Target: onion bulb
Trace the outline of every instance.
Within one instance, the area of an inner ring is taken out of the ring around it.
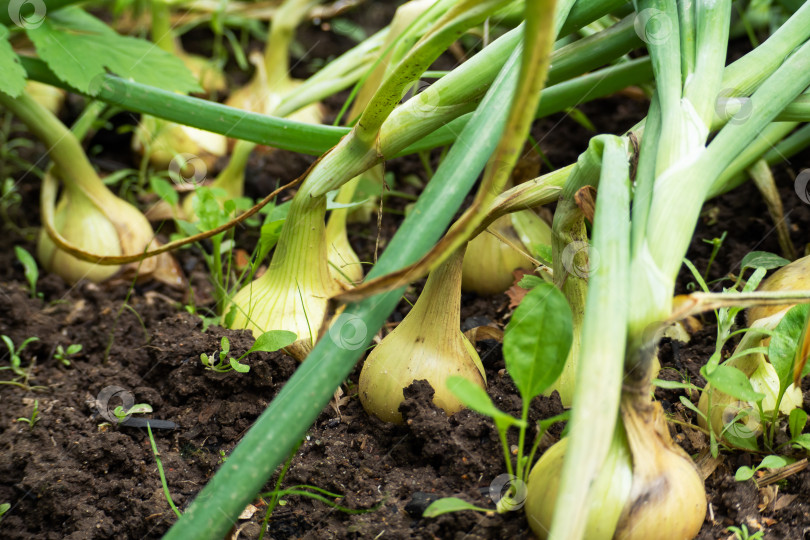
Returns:
[[[185,65],[198,81],[200,85],[207,94],[212,94],[216,92],[222,92],[227,89],[227,84],[225,76],[222,70],[209,59],[198,55],[188,53],[183,50],[178,41],[175,50],[174,54],[182,60]]]
[[[449,415],[463,409],[463,404],[447,389],[446,382],[450,375],[462,376],[483,388],[486,382],[484,370],[477,352],[460,330],[460,276],[464,249],[459,249],[446,261],[430,273],[423,291],[413,308],[398,326],[378,344],[366,359],[359,378],[359,394],[361,402],[366,411],[386,422],[402,423],[403,419],[398,409],[404,398],[403,389],[418,380],[427,380],[435,391],[433,402]]]
[[[650,403],[646,397],[628,399],[626,395],[620,408],[633,463],[633,479],[629,497],[616,528],[615,538],[622,540],[686,540],[696,537],[703,523],[707,509],[707,500],[703,481],[693,461],[685,451],[673,442],[660,403]]]
[[[629,497],[633,477],[631,457],[623,427],[618,422],[606,460],[592,484],[592,495],[589,503],[588,522],[585,528],[584,538],[591,540],[611,540],[622,511]],[[547,538],[550,529],[558,494],[562,468],[569,439],[565,438],[555,444],[544,453],[532,469],[528,479],[528,488],[525,509],[529,523],[536,536],[542,540]]]
[[[513,271],[519,268],[532,268],[533,264],[531,260],[511,246],[505,243],[492,233],[484,231],[469,242],[464,260],[462,274],[462,290],[484,295],[490,295],[504,292],[514,283]],[[522,245],[512,225],[512,217],[507,215],[499,218],[490,225],[489,229],[512,242],[517,247]]]
[[[149,161],[157,167],[168,168],[178,155],[185,156],[190,155],[203,161],[207,167],[212,167],[216,160],[227,153],[227,138],[222,135],[144,115],[139,123],[132,140],[132,149],[141,154],[148,154]]]
[[[96,175],[80,183],[68,180],[64,182],[65,188],[54,210],[49,194],[56,189],[45,189],[46,185],[53,186],[56,180],[48,174],[43,182],[43,217],[53,212],[52,227],[66,241],[85,252],[103,256],[134,255],[159,246],[150,224],[142,212],[110,192]],[[38,236],[37,253],[43,268],[58,275],[71,284],[83,279],[99,282],[114,276],[121,270],[143,277],[151,277],[173,286],[182,286],[184,282],[180,269],[170,254],[166,253],[123,266],[97,264],[81,260],[60,249],[53,241],[44,227]]]
[[[269,267],[265,273],[236,293],[224,310],[226,314],[235,307],[235,317],[229,327],[250,329],[256,337],[269,330],[286,330],[297,334],[298,340],[284,349],[287,353],[302,361],[313,347],[323,323],[329,298],[341,291],[341,287],[331,274],[322,254],[326,253],[324,216],[326,201],[323,197],[315,199],[296,197],[292,201],[287,219],[291,223],[295,223],[296,227],[284,227]]]

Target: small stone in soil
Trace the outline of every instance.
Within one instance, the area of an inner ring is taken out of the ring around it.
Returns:
[[[462,332],[481,326],[487,326],[493,322],[489,317],[485,316],[471,316],[464,320],[461,326]]]
[[[428,506],[437,499],[436,495],[423,492],[415,492],[410,500],[406,505],[404,509],[409,515],[415,519],[418,519],[422,517],[423,513]]]

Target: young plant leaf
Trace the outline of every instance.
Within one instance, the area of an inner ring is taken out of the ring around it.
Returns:
[[[545,283],[538,285],[528,292],[514,312],[505,330],[503,348],[503,353],[507,370],[514,381],[524,400],[530,400],[544,391],[558,378],[562,371],[572,343],[572,316],[569,305],[561,292],[551,284]]]
[[[807,421],[807,413],[801,409],[798,408],[791,411],[789,417],[789,427],[792,440],[793,439],[797,439],[802,433]]]
[[[796,351],[804,329],[805,321],[810,305],[805,304],[794,307],[787,312],[775,329],[770,342],[768,352],[769,359],[778,374],[781,388],[786,388],[790,383],[793,373],[793,368]]]
[[[765,395],[754,390],[748,378],[742,371],[735,367],[727,365],[718,365],[710,374],[705,366],[701,368],[700,372],[709,383],[720,391],[742,401],[753,402],[757,402],[764,399]]]
[[[427,507],[423,513],[423,517],[428,518],[438,517],[439,516],[448,513],[467,510],[488,512],[490,509],[481,508],[459,498],[453,497],[449,497],[436,500]]]
[[[792,438],[791,442],[794,446],[802,448],[807,451],[810,451],[810,434],[800,434],[799,436]]]
[[[95,96],[102,86],[99,82],[107,70],[123,78],[166,90],[186,93],[202,91],[196,79],[179,59],[145,40],[119,35],[103,22],[77,7],[67,7],[48,14],[39,27],[27,29],[27,35],[35,45],[38,55],[59,78],[79,90]]]
[[[518,286],[524,289],[530,290],[541,284],[546,282],[538,276],[527,274],[525,274],[518,283]]]
[[[752,478],[754,474],[754,470],[751,468],[746,466],[742,466],[736,471],[735,476],[735,481],[741,482],[746,481]]]
[[[272,352],[278,350],[294,343],[298,336],[293,332],[281,330],[275,330],[263,333],[257,338],[253,346],[249,349],[247,354],[254,352]]]
[[[769,455],[762,459],[760,465],[756,468],[760,469],[762,468],[777,469],[786,466],[787,462],[782,456],[773,455]]]
[[[23,265],[25,277],[29,285],[32,297],[36,296],[36,284],[39,276],[37,264],[33,256],[25,249],[19,246],[14,246],[16,256],[22,265]]]
[[[16,98],[22,93],[26,83],[26,72],[19,62],[19,58],[13,49],[8,39],[9,35],[9,31],[4,25],[0,24],[0,91],[7,94],[12,97]]]
[[[232,369],[240,373],[246,373],[250,371],[250,367],[248,365],[242,364],[236,359],[229,357],[229,362]]]
[[[761,251],[753,251],[745,255],[741,263],[741,270],[745,270],[747,268],[762,268],[769,270],[781,267],[786,265],[791,261],[772,253]]]
[[[683,405],[691,410],[701,417],[706,418],[706,416],[694,403],[684,396],[679,396],[679,400]]]
[[[500,410],[496,407],[484,389],[465,378],[460,376],[450,376],[447,380],[447,387],[465,406],[480,414],[493,418],[496,424],[520,426],[525,424],[523,422]]]

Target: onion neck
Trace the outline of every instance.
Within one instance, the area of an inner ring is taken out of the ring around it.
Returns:
[[[424,288],[417,301],[407,318],[428,332],[438,332],[442,334],[441,339],[448,339],[446,332],[460,332],[460,310],[461,272],[466,246],[455,251],[440,265],[430,272]]]

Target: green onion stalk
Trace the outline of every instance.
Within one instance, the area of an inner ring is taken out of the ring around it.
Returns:
[[[187,173],[191,166],[187,162],[191,156],[204,162],[207,168],[211,168],[218,159],[226,154],[228,149],[227,138],[220,134],[202,130],[178,123],[171,122],[149,115],[143,115],[133,135],[132,144],[133,150],[147,157],[151,163],[160,168],[166,168],[177,165],[181,173]],[[201,86],[205,88],[206,83],[225,86],[224,75],[220,72],[218,78],[213,68],[200,71],[200,67],[205,60],[199,57],[191,63],[198,66],[197,71],[188,66],[190,57],[181,55],[182,49],[171,28],[169,3],[165,0],[152,0],[151,6],[152,18],[152,39],[158,47],[169,53],[180,57],[198,78],[202,75],[207,78],[199,79]],[[181,163],[177,161],[179,157],[186,160]]]
[[[581,538],[601,516],[588,513],[599,496],[592,488],[601,476],[621,474],[616,467],[602,467],[613,457],[614,425],[623,427],[632,460],[620,466],[632,470],[632,483],[625,497],[616,498],[614,509],[620,509],[615,528],[591,538],[690,538],[697,534],[705,518],[706,500],[702,480],[690,457],[671,440],[660,404],[650,401],[657,339],[670,317],[676,276],[688,247],[702,205],[717,180],[750,143],[810,84],[810,50],[808,21],[810,5],[802,6],[776,34],[769,47],[783,50],[776,60],[761,58],[768,68],[749,79],[751,114],[746,120],[727,123],[707,147],[706,142],[713,119],[716,97],[721,95],[731,2],[698,1],[679,5],[654,0],[638,2],[639,16],[654,9],[657,26],[648,43],[657,85],[646,123],[638,161],[629,234],[611,243],[605,241],[598,216],[593,228],[593,246],[601,260],[588,285],[569,439],[549,538]],[[608,286],[625,292],[610,302],[596,277],[612,271],[615,250],[618,242],[629,246],[628,272],[611,277]],[[623,343],[607,352],[589,353],[591,340],[604,348],[607,343]],[[599,216],[605,187],[600,179],[596,207]],[[739,63],[726,70],[740,81]],[[626,312],[622,329],[609,327]],[[616,205],[615,213],[627,216],[627,205]],[[593,377],[610,369],[611,376]],[[602,160],[603,169],[608,166],[606,152]],[[625,333],[626,342],[615,337]],[[666,35],[657,32],[666,27]]]
[[[166,254],[139,263],[122,266],[101,265],[76,258],[60,249],[61,246],[70,246],[97,256],[135,255],[159,244],[147,219],[137,208],[113,194],[101,180],[89,161],[77,137],[48,110],[25,93],[14,99],[0,91],[0,104],[16,115],[48,149],[48,153],[55,166],[53,175],[44,177],[41,198],[43,226],[38,239],[37,255],[44,268],[57,274],[71,284],[83,279],[99,282],[124,272],[136,274],[140,277],[154,277],[175,286],[182,285],[183,279],[178,266],[171,256]],[[63,181],[62,194],[54,209],[57,188],[55,176]]]

